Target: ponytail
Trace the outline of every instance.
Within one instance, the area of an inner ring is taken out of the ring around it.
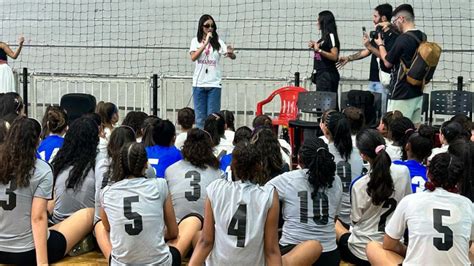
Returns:
[[[326,117],[325,124],[331,136],[335,146],[341,156],[345,161],[349,161],[352,151],[353,147],[352,143],[351,130],[349,122],[345,115],[339,112],[330,112]]]
[[[306,139],[303,146],[300,150],[300,159],[304,167],[308,169],[307,176],[310,183],[314,187],[313,193],[317,193],[320,188],[330,188],[335,178],[336,165],[334,161],[334,156],[328,151],[328,147],[326,143],[320,138],[312,137],[313,138]]]
[[[370,179],[367,185],[367,193],[371,197],[373,205],[380,205],[392,195],[394,191],[394,184],[390,172],[391,160],[385,149],[385,142],[382,136],[376,130],[366,129],[359,133],[356,138],[357,146],[361,153],[372,159],[371,166],[371,170],[369,174]]]

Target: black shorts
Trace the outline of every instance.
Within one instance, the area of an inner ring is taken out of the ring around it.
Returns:
[[[57,231],[49,229],[49,237],[47,243],[48,262],[53,263],[58,261],[64,258],[67,245],[66,239],[62,234]],[[36,265],[36,254],[35,249],[29,251],[20,253],[4,252],[0,251],[0,263],[3,264],[29,265]]]
[[[340,76],[337,70],[335,71],[321,70],[316,72],[315,77],[316,90],[319,91],[326,91],[333,92],[337,93],[340,79]]]
[[[323,252],[319,258],[313,265],[314,266],[327,266],[325,265],[332,266],[339,266],[340,264],[340,254],[338,249],[335,250],[327,252]],[[284,246],[280,245],[280,251],[282,256],[290,252],[296,245],[294,244],[290,244]]]
[[[352,233],[347,233],[343,235],[342,235],[339,240],[338,246],[340,253],[341,259],[346,262],[357,265],[368,266],[370,266],[370,263],[368,261],[360,259],[352,253],[348,247],[348,240],[351,234]]]

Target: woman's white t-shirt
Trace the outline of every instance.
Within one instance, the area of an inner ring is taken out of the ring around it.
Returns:
[[[199,57],[195,62],[195,70],[193,76],[193,87],[209,87],[220,88],[222,87],[221,83],[222,73],[219,63],[221,56],[227,54],[227,47],[225,43],[219,38],[220,49],[217,51],[215,51],[210,43],[206,47]],[[198,50],[204,43],[198,41],[197,37],[194,37],[191,42],[189,52],[194,52]]]

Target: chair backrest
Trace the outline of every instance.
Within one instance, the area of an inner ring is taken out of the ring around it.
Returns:
[[[337,93],[324,91],[310,91],[308,92],[300,92],[298,99],[297,105],[301,112],[308,113],[322,113],[327,110],[331,109],[335,109],[337,105]]]
[[[423,97],[422,104],[421,114],[424,115],[425,122],[426,124],[428,120],[429,110],[429,94],[427,93],[423,93]]]
[[[84,114],[88,113],[92,113],[95,111],[96,103],[96,99],[93,95],[81,93],[71,93],[63,95],[60,101],[60,106],[65,109],[68,115],[69,124],[70,123]]]
[[[298,109],[297,105],[298,95],[300,92],[304,92],[307,90],[301,87],[291,86],[286,86],[273,91],[271,95],[266,99],[258,103],[257,104],[257,115],[263,114],[263,105],[271,101],[274,97],[278,95],[281,101],[280,112],[278,119],[288,121],[296,119],[298,114]]]
[[[356,90],[352,90],[345,93],[344,92],[341,101],[341,107],[342,109],[350,106],[359,108],[363,111],[367,125],[373,126],[376,122],[377,118],[381,113],[381,104],[376,104],[375,100],[378,99],[381,103],[381,95],[382,94],[368,91]]]
[[[430,108],[430,121],[432,117],[432,114],[453,115],[460,113],[467,115],[472,117],[472,93],[468,91],[441,90],[437,91],[431,91]]]

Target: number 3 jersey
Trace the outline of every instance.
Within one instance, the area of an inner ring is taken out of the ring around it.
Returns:
[[[385,226],[390,219],[397,204],[406,195],[411,194],[411,181],[409,171],[406,166],[397,165],[391,164],[390,171],[394,186],[394,191],[390,198],[380,205],[373,205],[370,197],[367,192],[367,185],[370,180],[369,174],[363,176],[353,181],[351,188],[351,219],[353,224],[352,233],[348,241],[348,247],[351,252],[360,259],[367,260],[365,249],[367,245],[370,241],[375,241],[382,242]]]
[[[0,183],[0,251],[7,252],[12,252],[16,253],[29,251],[35,248],[33,238],[31,222],[32,202],[34,197],[41,198],[48,200],[52,199],[53,180],[53,176],[51,168],[47,163],[37,158],[31,178],[29,182],[29,186],[15,189],[16,185],[11,182],[4,184]]]
[[[210,201],[215,222],[215,240],[214,247],[206,261],[206,265],[265,265],[264,246],[264,232],[268,211],[273,203],[273,194],[274,188],[270,186],[261,186],[248,182],[243,182],[239,181],[233,182],[222,179],[218,179],[210,184],[207,188],[207,194]]]
[[[143,177],[122,180],[104,188],[101,193],[101,203],[107,215],[110,226],[110,238],[112,246],[111,259],[111,265],[138,264],[148,264],[171,265],[172,260],[169,248],[166,244],[163,236],[164,224],[164,215],[163,213],[164,203],[168,195],[168,188],[165,180],[157,178],[148,179]]]
[[[385,229],[386,234],[395,239],[400,239],[403,235],[406,228],[408,226],[409,238],[409,242],[406,256],[402,265],[470,265],[468,254],[469,252],[469,241],[474,239],[474,218],[473,203],[467,198],[457,194],[448,192],[441,188],[437,188],[432,192],[426,191],[407,196],[401,200]]]
[[[215,180],[221,177],[223,173],[218,169],[214,169],[210,167],[206,167],[205,169],[195,167],[190,163],[184,160],[178,162],[167,168],[165,172],[165,179],[167,180],[174,207],[177,222],[179,223],[183,217],[191,213],[197,213],[204,217],[204,207],[207,194],[206,189],[209,184]]]
[[[340,178],[336,175],[330,188],[320,188],[317,193],[313,193],[314,189],[312,184],[308,182],[307,169],[302,169],[285,173],[270,180],[267,184],[275,187],[283,206],[282,210],[284,222],[282,236],[280,240],[280,245],[298,244],[307,240],[319,240],[325,253],[337,249],[336,241],[335,224],[334,222],[341,204],[342,186]]]

